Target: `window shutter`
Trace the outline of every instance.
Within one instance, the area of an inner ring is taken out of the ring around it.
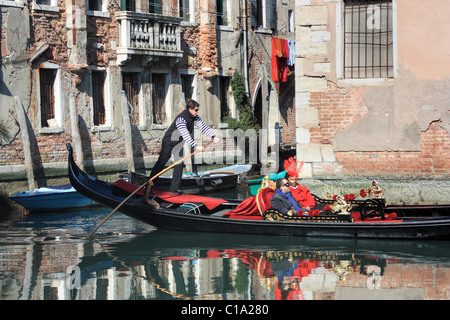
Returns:
[[[276,29],[277,27],[277,1],[275,0],[266,0],[266,25],[268,29]]]
[[[257,19],[258,9],[257,0],[252,0],[250,1],[251,7],[251,26],[253,27],[257,27],[258,22]]]

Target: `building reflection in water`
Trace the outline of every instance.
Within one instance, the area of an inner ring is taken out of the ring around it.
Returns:
[[[328,251],[318,251],[292,248],[268,249],[181,249],[173,248],[140,250],[132,249],[136,243],[130,241],[123,244],[107,245],[100,243],[59,243],[53,241],[47,243],[17,245],[10,247],[0,247],[0,277],[1,299],[48,300],[90,300],[187,299],[232,300],[236,299],[285,300],[394,299],[450,299],[450,263],[419,262],[414,259],[376,256]],[[141,244],[137,244],[137,248],[142,248]]]

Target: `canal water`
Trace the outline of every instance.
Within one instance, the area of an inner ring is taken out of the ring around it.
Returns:
[[[251,301],[294,300],[394,300],[450,300],[450,241],[421,241],[329,239],[185,232],[159,230],[116,212],[97,232],[91,242],[86,238],[112,210],[102,207],[60,212],[37,213],[21,216],[10,216],[0,213],[0,300],[177,300],[202,301],[206,300]],[[259,312],[265,312],[260,305]]]

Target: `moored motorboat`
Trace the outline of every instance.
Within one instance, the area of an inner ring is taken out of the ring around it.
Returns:
[[[398,218],[394,215],[386,217],[383,212],[379,212],[380,217],[367,217],[368,213],[379,207],[382,201],[371,200],[360,206],[360,219],[356,219],[353,215],[341,210],[342,214],[326,213],[316,216],[284,217],[269,207],[268,201],[270,194],[270,189],[266,192],[256,195],[256,204],[261,213],[259,217],[252,215],[247,216],[235,214],[242,205],[253,205],[245,202],[193,195],[174,195],[167,192],[155,191],[154,199],[159,203],[160,207],[155,208],[142,202],[142,194],[138,192],[125,201],[133,190],[139,187],[122,180],[112,183],[105,182],[87,174],[80,169],[74,161],[72,148],[68,144],[69,156],[69,178],[75,189],[87,197],[111,208],[118,208],[119,212],[159,228],[165,229],[222,233],[260,234],[290,236],[327,237],[408,239],[450,239],[450,217],[426,218],[410,218],[406,217]]]
[[[188,172],[183,174],[180,189],[187,194],[194,194],[209,193],[234,188],[241,184],[245,177],[247,172],[251,169],[252,165],[236,164],[231,166],[198,172]],[[155,179],[155,189],[162,191],[169,191],[172,179],[172,176],[167,175],[163,175]],[[143,175],[138,173],[131,173],[129,181],[135,184],[143,184],[147,178]]]
[[[67,209],[74,209],[98,205],[101,205],[93,200],[82,195],[74,188],[69,184],[65,184],[67,185],[42,187],[41,188],[22,192],[11,195],[9,198],[24,207],[28,212],[49,211],[53,211]]]

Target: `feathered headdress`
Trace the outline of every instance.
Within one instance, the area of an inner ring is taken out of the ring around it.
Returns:
[[[290,157],[290,158],[285,160],[284,163],[284,168],[289,175],[297,178],[299,175],[299,173],[303,165],[303,160],[301,163],[297,163],[297,161],[293,158],[295,157]]]

